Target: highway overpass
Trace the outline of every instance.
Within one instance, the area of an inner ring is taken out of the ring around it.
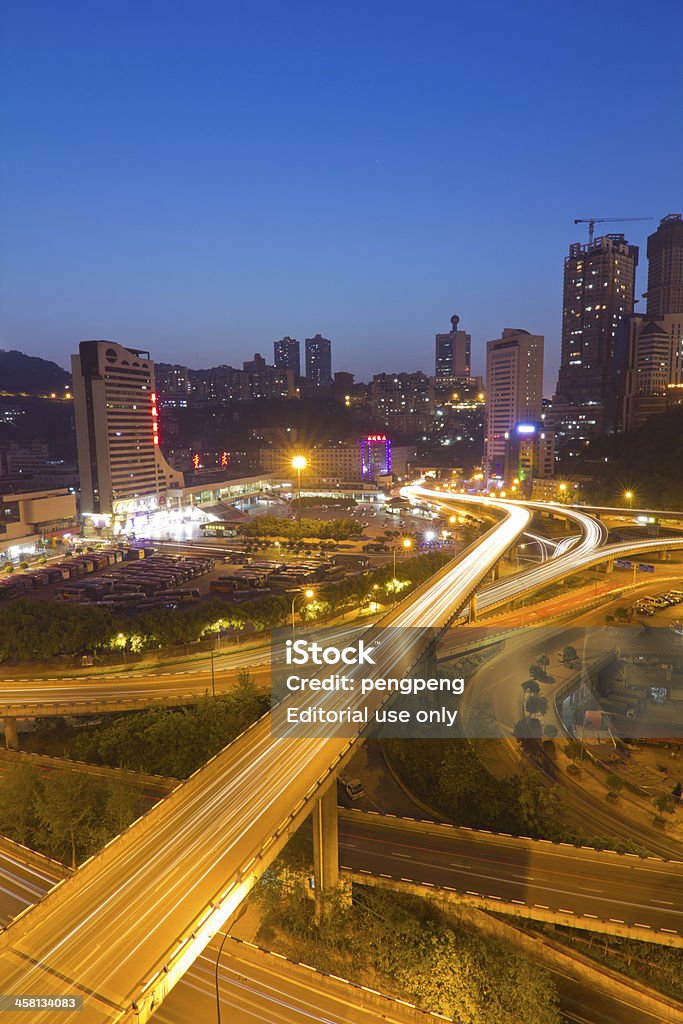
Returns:
[[[373,1024],[377,1021],[417,1024],[411,1008],[386,998],[263,951],[251,945],[227,939],[220,959],[219,984],[224,1020],[230,1024],[350,1024]],[[476,853],[471,863],[474,874],[500,864],[500,875],[508,876],[503,854],[509,838],[435,825],[438,847],[419,823],[384,816],[371,823],[366,831],[358,826],[377,816],[350,811],[341,813],[340,828],[343,857],[360,869],[360,880],[368,885],[367,870],[379,842],[385,851],[382,862],[383,874],[395,864],[394,876],[405,870],[405,853],[410,851],[412,874],[424,879],[423,862],[435,871],[431,881],[444,882],[437,873],[445,868],[439,861],[457,855],[459,833],[493,855],[482,865]],[[544,962],[561,994],[561,1008],[568,1021],[588,1024],[661,1024],[672,1019],[668,1006],[662,1005],[659,1010],[635,992],[628,978],[617,984],[595,964],[592,978],[568,955],[560,965],[550,957]],[[60,878],[71,873],[68,868],[5,840],[0,840],[0,923],[4,925],[21,910],[47,893]],[[215,972],[220,933],[197,959],[153,1018],[161,1024],[214,1024],[216,1017]],[[419,892],[433,896],[435,887],[426,880]],[[436,1024],[440,1018],[424,1014],[416,1019]],[[542,858],[546,856],[544,844],[535,844]],[[647,870],[650,860],[639,862]],[[559,849],[553,846],[550,856]]]
[[[326,816],[330,791],[336,808],[335,774],[352,754],[358,737],[326,739],[272,738],[267,715],[61,884],[35,908],[24,912],[0,937],[0,992],[36,991],[58,995],[68,988],[84,997],[84,1010],[62,1018],[90,1024],[98,1021],[147,1021],[217,931],[227,921],[303,820],[315,809],[314,834]],[[505,508],[504,518],[464,554],[446,566],[387,615],[381,625],[412,627],[382,644],[376,660],[377,672],[405,674],[469,599],[489,571],[528,526],[531,516],[524,508]],[[386,695],[364,697],[344,691],[330,694],[328,708],[368,706],[371,712]],[[334,881],[336,838],[334,844],[322,843],[322,875]],[[49,1015],[37,1014],[36,1024],[49,1021]]]
[[[97,714],[155,706],[175,706],[193,702],[211,687],[211,674],[207,664],[199,668],[171,669],[146,675],[144,670],[103,674],[101,680],[89,674],[71,677],[14,678],[6,680],[0,691],[0,715],[9,718]],[[595,564],[632,555],[646,557],[663,546],[668,549],[683,548],[683,540],[661,540],[638,542],[633,545],[602,547],[606,535],[602,526],[582,512],[569,509],[567,513],[581,529],[583,535],[564,554],[560,544],[553,557],[513,576],[477,588],[476,612],[489,611]],[[246,667],[257,669],[270,661],[269,649],[227,653],[215,659],[215,680],[218,691],[233,685],[224,673]],[[494,510],[520,509],[516,503],[476,498],[453,494],[452,502],[481,504],[485,500]],[[422,493],[432,495],[440,502],[451,501],[451,495],[422,489]],[[564,512],[564,506],[558,506],[558,511]]]
[[[223,1019],[229,1024],[346,1024],[352,1019],[357,1024],[441,1024],[446,1018],[419,1010],[407,1003],[314,970],[230,937],[225,943],[220,957],[219,984]],[[71,874],[71,869],[0,836],[0,924],[4,927],[19,913],[45,896],[56,883]],[[162,1024],[214,1023],[216,1016],[215,974],[219,940],[223,939],[222,933],[200,955],[153,1020]]]
[[[339,821],[340,865],[358,881],[370,884],[369,875],[389,883],[409,883],[403,888],[429,887],[480,908],[519,917],[683,948],[683,862],[596,851],[590,848],[516,837],[448,825],[343,809]]]

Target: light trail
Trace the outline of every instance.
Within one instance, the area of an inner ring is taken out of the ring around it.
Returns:
[[[57,995],[68,989],[84,995],[84,1011],[60,1015],[60,1020],[94,1024],[106,1021],[146,1020],[245,896],[312,808],[316,798],[350,754],[357,738],[273,738],[267,715],[51,893],[38,907],[24,913],[0,937],[0,992],[35,992]],[[387,627],[413,627],[416,632],[390,631],[377,659],[376,674],[406,673],[432,638],[467,602],[489,570],[528,526],[531,516],[523,507],[502,509],[503,519],[480,540],[389,613],[381,623]],[[371,710],[387,698],[383,693],[364,698],[354,694],[333,691],[326,702],[329,709],[367,704]],[[51,1014],[35,1013],[35,1023],[50,1021]],[[7,1022],[26,1018],[10,1012]]]

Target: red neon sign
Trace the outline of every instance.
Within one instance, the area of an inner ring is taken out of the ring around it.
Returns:
[[[151,393],[151,412],[153,436],[153,444],[158,446],[159,442],[158,411],[156,401],[156,393]]]

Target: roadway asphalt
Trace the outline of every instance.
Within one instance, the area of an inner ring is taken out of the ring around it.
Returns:
[[[444,826],[423,826],[418,831],[399,819],[386,818],[361,812],[340,816],[339,829],[340,865],[351,870],[454,889],[460,892],[603,920],[683,934],[683,862],[671,863],[526,840]]]
[[[229,1024],[312,1024],[375,1024],[379,1021],[394,1021],[398,1024],[412,1024],[413,1018],[386,999],[379,1008],[373,1006],[371,997],[339,980],[322,978],[317,973],[296,971],[282,959],[230,938],[223,947],[220,970],[220,988],[223,1020]],[[161,1024],[214,1024],[216,1019],[215,964],[222,932],[198,958],[153,1019]],[[4,927],[23,910],[43,897],[63,876],[47,860],[43,866],[27,864],[10,849],[6,849],[0,840],[0,925]],[[425,1013],[425,1024],[439,1019]]]
[[[225,1024],[372,1024],[412,1024],[417,1016],[388,999],[378,999],[360,988],[306,969],[296,968],[281,958],[228,938],[221,956],[219,974],[222,1015]],[[152,1019],[160,1024],[214,1024],[216,1017],[215,973],[218,942],[214,939]],[[421,1012],[417,1018],[425,1024],[437,1024],[447,1018]]]
[[[19,849],[13,851],[12,844],[5,841],[0,836],[0,926],[4,927],[28,906],[38,901],[59,881],[64,877],[65,872],[46,858],[40,866],[28,862]]]
[[[319,791],[352,746],[352,738],[273,738],[267,716],[200,770],[191,779],[109,845],[42,902],[39,909],[26,915],[0,935],[0,991],[63,994],[66,988],[84,993],[84,1011],[65,1014],[63,1020],[91,1024],[134,1016],[134,1005],[168,990],[200,952],[211,932],[231,915],[294,830],[308,814]],[[530,513],[513,506],[476,546],[432,578],[387,616],[382,625],[434,628],[445,624],[477,587],[488,570],[528,526]],[[407,671],[427,642],[415,628],[393,632],[376,655],[376,673],[387,675]],[[327,711],[367,707],[370,711],[384,700],[384,694],[362,698],[359,692],[336,691],[326,701]],[[49,1015],[37,1013],[35,1023],[49,1021]],[[22,1014],[9,1013],[8,1024]]]
[[[550,672],[554,674],[559,663],[554,654],[568,644],[582,651],[587,628],[604,624],[604,609],[590,611],[575,619],[571,625],[527,629],[507,640],[502,654],[482,664],[465,691],[461,717],[467,727],[479,708],[486,707],[495,723],[501,723],[501,735],[509,737],[511,726],[521,715],[521,684],[528,676],[528,666],[545,652],[551,656]],[[683,844],[637,819],[624,803],[620,806],[608,805],[597,799],[594,791],[589,791],[547,762],[543,776],[548,785],[561,784],[569,819],[576,826],[599,835],[618,835],[644,846],[653,853],[666,858],[681,859],[683,855]],[[520,751],[502,740],[487,744],[483,754],[490,769],[500,776],[514,774],[519,770]]]
[[[358,991],[354,989],[354,1002],[350,1002],[348,986],[330,979],[322,985],[319,976],[313,972],[307,977],[293,971],[286,962],[248,946],[227,940],[221,957],[220,980],[222,1020],[229,1024],[369,1024],[386,1019],[370,1006],[363,1008]],[[667,1018],[646,1011],[624,984],[622,994],[605,993],[572,972],[549,969],[559,992],[564,1019],[570,1024],[662,1024]],[[152,1019],[162,1024],[212,1024],[216,1021],[215,984],[215,966],[218,942],[216,938],[195,961]],[[0,923],[3,927],[16,915],[44,895],[62,875],[46,862],[42,867],[27,865],[18,856],[0,847]]]

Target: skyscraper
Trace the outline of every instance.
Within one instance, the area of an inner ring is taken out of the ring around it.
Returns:
[[[300,348],[299,341],[286,335],[281,339],[274,342],[274,363],[275,367],[281,370],[290,370],[294,373],[295,378],[300,376]]]
[[[435,337],[435,374],[438,379],[469,377],[471,368],[471,336],[464,331],[458,329],[459,317],[455,314],[451,319],[451,331],[447,333],[438,333]]]
[[[501,338],[487,342],[486,379],[486,423],[484,457],[484,472],[488,478],[503,476],[505,468],[507,443],[511,431],[523,422],[540,423],[542,410],[544,336],[533,335],[524,330],[505,328]]]
[[[79,354],[71,356],[82,513],[132,515],[139,511],[150,511],[166,504],[168,488],[183,487],[183,476],[169,466],[159,449],[159,421],[153,362],[146,351],[130,349],[108,341],[82,341],[79,346]]]
[[[616,336],[621,323],[633,313],[638,248],[628,243],[622,234],[608,234],[588,244],[572,244],[564,263],[564,285],[561,362],[556,391],[552,406],[552,424],[557,436],[558,447],[564,453],[578,456],[589,439],[614,430],[617,418],[617,368],[614,361]]]
[[[683,219],[680,214],[672,214],[663,218],[658,228],[647,240],[648,280],[646,313],[631,316],[620,339],[626,352],[626,365],[622,421],[623,429],[636,429],[651,416],[663,412],[672,404],[680,404],[683,397]]]
[[[317,334],[312,338],[305,339],[305,349],[306,377],[316,386],[323,386],[332,382],[331,341]]]
[[[656,231],[648,237],[647,246],[648,268],[648,283],[645,295],[647,302],[646,313],[647,317],[657,319],[667,315],[683,313],[683,219],[681,214],[670,214],[662,219]]]

